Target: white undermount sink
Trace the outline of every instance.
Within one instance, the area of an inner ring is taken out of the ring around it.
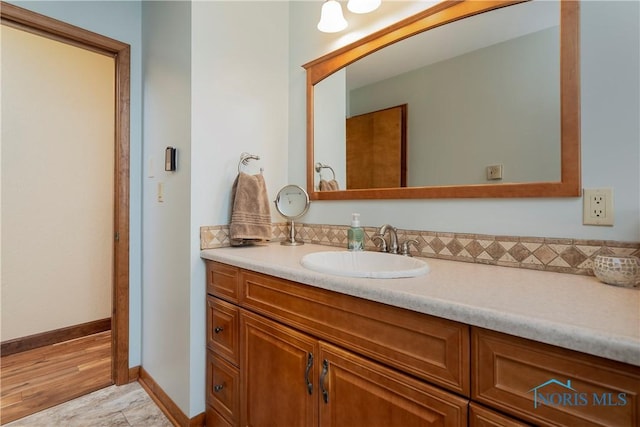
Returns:
[[[324,251],[308,254],[302,257],[301,262],[302,266],[313,271],[341,276],[367,278],[401,278],[421,276],[429,272],[429,267],[426,262],[410,257],[379,252],[357,251]]]

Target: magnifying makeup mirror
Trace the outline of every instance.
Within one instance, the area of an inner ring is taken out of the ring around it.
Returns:
[[[281,242],[282,245],[293,246],[304,245],[303,241],[295,239],[295,225],[294,220],[303,216],[308,210],[310,203],[309,197],[306,191],[301,187],[297,185],[287,185],[281,189],[278,193],[275,201],[274,201],[277,211],[290,222],[290,228],[289,239]]]

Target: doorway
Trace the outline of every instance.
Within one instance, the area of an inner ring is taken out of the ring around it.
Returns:
[[[125,384],[137,378],[129,373],[129,208],[129,149],[130,119],[129,115],[130,47],[126,44],[7,3],[3,3],[0,12],[3,25],[28,32],[104,55],[113,59],[114,93],[114,106],[113,201],[113,227],[108,236],[113,245],[111,308],[111,326],[112,380],[117,385]]]
[[[407,141],[406,134],[407,104],[350,117],[346,119],[346,181],[348,189],[391,188],[406,187]]]

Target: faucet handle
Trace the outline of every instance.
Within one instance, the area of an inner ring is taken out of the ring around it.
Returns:
[[[419,242],[414,239],[410,239],[405,241],[401,244],[401,254],[405,256],[412,256],[410,252],[410,246],[413,245],[417,251],[418,249],[419,251]]]
[[[380,234],[376,234],[371,237],[371,239],[378,248],[379,245],[380,249],[380,252],[388,252],[387,243],[383,236],[379,235]],[[378,242],[379,240],[380,244],[378,245],[377,241]]]

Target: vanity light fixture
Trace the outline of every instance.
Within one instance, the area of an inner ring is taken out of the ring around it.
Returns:
[[[348,10],[354,13],[361,14],[368,13],[373,11],[377,9],[381,4],[381,0],[349,0],[347,4]]]
[[[343,15],[341,4],[334,0],[326,0],[323,5],[321,11],[321,17],[317,27],[320,32],[333,33],[338,32],[346,28],[348,24]]]
[[[336,0],[325,0],[322,6],[320,20],[317,26],[318,30],[328,33],[333,33],[341,31],[346,28],[348,24],[344,17],[340,3]],[[371,12],[377,9],[380,5],[382,0],[349,0],[347,4],[348,10],[353,13],[362,14]]]

